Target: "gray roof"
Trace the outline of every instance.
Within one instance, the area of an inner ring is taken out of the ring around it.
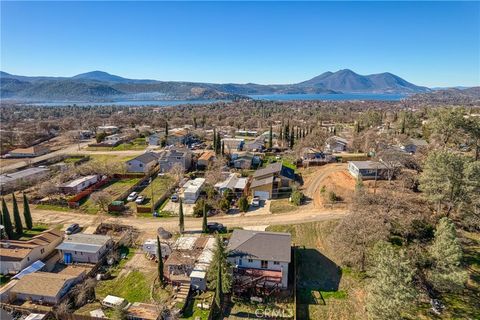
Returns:
[[[82,233],[77,233],[79,234],[68,235],[65,239],[56,249],[61,250],[74,251],[78,251],[92,253],[96,253],[111,240],[111,237],[103,235],[86,234]]]
[[[82,177],[81,177],[77,179],[69,181],[65,183],[60,185],[60,187],[75,187],[83,183],[96,178],[98,176],[96,175],[90,175]]]
[[[21,179],[27,178],[33,175],[43,172],[47,172],[50,170],[46,168],[34,167],[23,170],[11,173],[5,174],[0,175],[0,183],[3,184],[10,181],[15,181]]]
[[[136,160],[145,164],[147,164],[151,162],[157,161],[157,160],[159,157],[159,155],[153,152],[146,152],[126,162],[129,162],[135,160]]]
[[[242,230],[236,229],[233,233],[228,245],[228,249],[230,256],[242,256],[260,260],[287,262],[291,262],[291,235],[287,233]]]
[[[352,164],[359,169],[385,169],[386,167],[383,163],[375,161],[371,161],[369,160],[367,161],[349,161],[349,163],[353,163]]]
[[[274,163],[269,165],[265,168],[257,170],[253,175],[254,178],[262,176],[269,174],[274,174],[281,171],[282,167],[282,163],[278,162]]]
[[[253,179],[251,184],[251,188],[252,188],[264,185],[271,184],[273,183],[274,178],[275,177],[271,176],[263,179]]]

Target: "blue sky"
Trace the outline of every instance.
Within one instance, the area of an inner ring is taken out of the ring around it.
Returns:
[[[100,70],[130,78],[216,82],[294,83],[305,80],[327,71],[349,68],[361,74],[392,72],[416,84],[429,86],[480,85],[480,2],[179,2],[1,2],[1,70],[14,74],[68,76],[94,70]]]

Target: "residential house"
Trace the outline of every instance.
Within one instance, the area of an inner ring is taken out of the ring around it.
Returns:
[[[401,149],[406,152],[412,154],[416,153],[420,148],[424,148],[428,146],[428,142],[426,140],[422,139],[414,139],[412,138],[410,139],[404,143],[401,143],[400,146]]]
[[[260,199],[265,200],[278,197],[290,192],[291,190],[290,186],[293,181],[295,181],[295,174],[294,169],[288,167],[279,162],[268,165],[266,168],[255,171],[250,186],[252,196],[258,196]]]
[[[379,180],[383,179],[387,179],[388,175],[387,172],[388,168],[384,163],[376,161],[372,161],[368,160],[369,161],[348,161],[348,168],[349,172],[352,176],[356,178],[360,178],[364,180],[368,180],[375,179]]]
[[[302,151],[302,159],[305,160],[321,159],[324,158],[324,153],[318,150],[318,149],[307,147],[309,148],[304,148]]]
[[[191,143],[192,139],[193,138],[188,129],[182,128],[176,128],[170,130],[166,139],[166,144],[169,145],[187,145]]]
[[[242,151],[244,144],[244,139],[232,138],[224,138],[222,139],[221,140],[222,145],[223,143],[225,153],[232,153],[236,151]]]
[[[97,264],[111,248],[113,244],[111,237],[104,235],[78,233],[74,234],[68,235],[62,243],[56,247],[62,257],[65,264],[73,263],[90,263]]]
[[[193,289],[200,290],[206,290],[206,274],[213,256],[213,251],[215,244],[215,238],[211,237],[182,236],[174,243],[172,252],[165,262],[165,277],[172,283],[176,284],[189,281]]]
[[[335,153],[347,151],[347,149],[348,141],[344,138],[343,138],[336,136],[332,136],[327,139],[325,145],[325,150],[329,152]]]
[[[101,126],[97,127],[97,132],[105,132],[107,134],[114,134],[118,132],[119,132],[119,128],[117,126],[109,125],[103,125],[105,126]]]
[[[192,159],[192,153],[190,150],[182,148],[171,148],[160,152],[158,162],[160,167],[160,171],[164,173],[170,171],[175,165],[179,165],[183,170],[187,170],[191,167]]]
[[[125,137],[119,134],[113,134],[105,137],[105,138],[102,142],[102,144],[113,146],[111,147],[116,146],[123,142],[125,139]]]
[[[257,152],[261,152],[264,148],[265,140],[264,136],[260,136],[255,139],[256,140],[246,142],[244,148],[247,151]]]
[[[245,136],[254,137],[258,135],[258,131],[252,130],[237,130],[236,135],[239,136]]]
[[[207,168],[209,164],[211,164],[216,158],[215,152],[211,150],[206,150],[208,151],[203,152],[201,156],[199,157],[197,161],[197,165],[198,167]]]
[[[11,151],[8,153],[8,157],[15,158],[31,158],[40,156],[46,154],[50,152],[50,149],[46,147],[40,145],[36,145],[31,147],[25,148],[21,148],[15,149]]]
[[[39,234],[26,241],[16,240],[0,240],[0,274],[4,275],[9,274],[15,274],[28,267],[37,261],[45,259],[53,253],[54,253],[56,246],[62,242],[63,236],[63,232],[55,229],[50,229]]]
[[[49,168],[41,167],[34,167],[11,173],[5,173],[0,175],[0,193],[4,194],[13,190],[20,187],[29,185],[48,176],[50,172]]]
[[[285,290],[288,286],[288,271],[291,260],[291,235],[287,233],[256,231],[235,229],[233,232],[228,244],[227,250],[229,253],[228,259],[234,266],[234,290],[241,290],[248,286],[259,287],[274,287]]]
[[[127,172],[134,173],[148,173],[158,164],[158,160],[159,156],[157,153],[151,152],[146,152],[126,162]]]
[[[231,159],[231,164],[232,162],[234,168],[239,169],[249,169],[253,166],[258,166],[261,162],[261,160],[259,156],[252,153],[236,153],[232,154]]]
[[[205,178],[195,178],[197,179],[187,181],[183,186],[184,190],[183,194],[184,198],[184,202],[187,204],[194,204],[197,200],[205,183]]]
[[[91,186],[100,181],[100,175],[88,175],[90,176],[81,177],[77,179],[61,184],[59,187],[60,192],[61,192],[65,194],[77,194]]]
[[[69,269],[67,272],[63,271],[56,273],[43,272],[39,271],[27,274],[20,279],[18,281],[11,290],[11,294],[14,296],[13,300],[24,301],[31,301],[35,303],[47,304],[54,305],[58,304],[61,300],[74,285],[82,281],[86,276],[84,268],[78,268],[76,269]]]
[[[151,134],[148,138],[148,142],[149,146],[160,146],[165,135],[164,132],[158,132]]]
[[[236,196],[240,196],[243,194],[246,187],[247,181],[248,183],[248,178],[244,177],[240,177],[235,173],[230,173],[224,180],[214,185],[214,188],[221,194],[223,194],[227,189],[232,191]]]

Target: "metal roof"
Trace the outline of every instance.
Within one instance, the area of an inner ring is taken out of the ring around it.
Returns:
[[[0,175],[0,183],[3,184],[11,181],[15,181],[23,178],[27,178],[30,176],[40,173],[49,171],[50,170],[46,168],[34,167],[23,170],[11,173],[8,173]]]

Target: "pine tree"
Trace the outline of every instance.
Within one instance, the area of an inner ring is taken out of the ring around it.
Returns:
[[[169,126],[167,120],[165,123],[165,136],[167,139],[169,132]]]
[[[179,200],[179,227],[180,233],[184,234],[184,220],[183,205],[181,197]]]
[[[272,129],[273,131],[272,125],[270,125],[269,138],[269,149],[272,149],[273,145],[273,133]]]
[[[222,315],[223,297],[222,272],[222,268],[217,268],[217,274],[215,294],[215,300],[216,306],[217,306],[220,313],[220,315]]]
[[[228,253],[226,247],[221,237],[217,234],[216,241],[216,245],[214,250],[213,255],[212,261],[209,269],[207,273],[207,278],[209,282],[209,288],[213,290],[217,289],[218,279],[218,269],[220,265],[222,270],[221,272],[222,278],[221,282],[222,286],[222,293],[230,292],[232,281],[232,277],[231,266],[228,260],[227,261]]]
[[[2,198],[2,216],[3,224],[5,228],[5,232],[9,240],[14,238],[14,234],[13,227],[12,225],[10,216],[9,211],[4,198]]]
[[[193,123],[195,131],[197,128],[197,120],[195,115],[193,118]]]
[[[295,141],[294,143],[294,130],[293,127],[290,135],[290,149],[293,149]]]
[[[214,128],[213,131],[213,143],[212,148],[213,146],[213,151],[216,152],[216,147],[217,139],[216,128]]]
[[[372,277],[369,287],[367,299],[367,307],[369,318],[381,320],[388,319],[401,319],[403,313],[407,312],[415,298],[416,294],[413,283],[414,271],[403,250],[396,250],[391,244],[381,241],[375,245],[373,252],[373,257],[372,266],[369,273]]]
[[[202,127],[203,128],[204,128],[206,123],[206,119],[205,115],[202,115],[202,121],[201,119]]]
[[[206,203],[207,202],[204,202],[203,211],[203,215],[202,228],[202,232],[204,233],[208,233],[207,220]]]
[[[159,282],[163,287],[164,283],[164,267],[162,255],[161,243],[159,238],[157,235],[157,247],[158,265],[158,274]]]
[[[225,154],[225,149],[224,142],[222,142],[221,147],[221,155],[224,156]]]
[[[216,151],[215,149],[216,153],[217,154],[221,154],[221,150],[222,146],[221,145],[222,143],[219,131],[217,134]]]
[[[429,249],[430,256],[432,257],[432,268],[428,273],[428,279],[436,290],[445,292],[454,291],[459,291],[463,289],[468,277],[467,273],[461,269],[461,263],[463,256],[462,250],[456,235],[455,227],[451,220],[445,217],[438,222],[433,243]]]
[[[23,227],[19,211],[17,202],[15,197],[13,193],[12,192],[13,210],[13,214],[15,226],[15,232],[18,237],[21,237],[23,233]]]
[[[28,200],[25,193],[23,193],[23,211],[24,219],[26,226],[27,229],[30,230],[33,228],[33,224],[30,210]]]

